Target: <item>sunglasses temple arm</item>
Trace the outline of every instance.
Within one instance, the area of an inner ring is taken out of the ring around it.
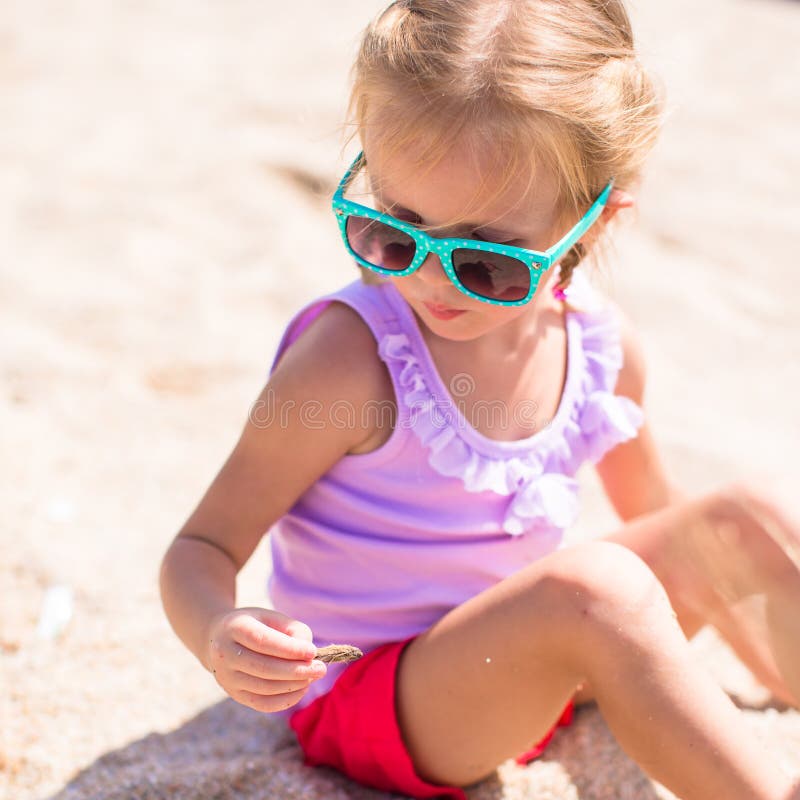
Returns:
[[[556,263],[574,243],[578,241],[595,222],[603,211],[615,181],[611,180],[581,221],[556,244],[545,253],[549,259],[549,265]]]

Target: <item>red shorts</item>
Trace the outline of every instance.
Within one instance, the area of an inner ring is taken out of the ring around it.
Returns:
[[[420,799],[442,797],[452,800],[467,800],[463,789],[429,783],[418,776],[402,739],[395,712],[395,681],[397,665],[401,652],[412,639],[386,644],[372,651],[346,668],[339,677],[331,690],[292,715],[289,721],[305,754],[305,763],[310,766],[323,765],[335,768],[363,785]],[[574,704],[571,699],[559,719],[547,735],[530,750],[517,757],[516,762],[524,765],[542,753],[559,725],[566,726],[572,721]]]

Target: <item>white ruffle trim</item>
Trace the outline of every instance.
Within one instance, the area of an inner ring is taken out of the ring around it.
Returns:
[[[492,491],[510,498],[503,525],[504,530],[512,536],[534,531],[565,529],[575,522],[579,510],[578,483],[573,476],[585,460],[595,463],[617,444],[635,437],[644,420],[641,408],[630,399],[612,393],[623,358],[618,323],[611,308],[595,309],[590,312],[574,312],[581,338],[580,346],[570,351],[582,354],[584,362],[575,367],[581,371],[579,386],[571,385],[573,396],[562,399],[572,407],[558,410],[565,419],[558,429],[545,430],[534,436],[530,449],[500,457],[481,452],[461,435],[459,428],[466,423],[450,397],[437,399],[428,385],[424,372],[405,333],[387,333],[379,340],[378,353],[390,367],[394,364],[402,396],[398,400],[408,409],[407,422],[428,452],[429,464],[442,475],[460,478],[469,492]]]

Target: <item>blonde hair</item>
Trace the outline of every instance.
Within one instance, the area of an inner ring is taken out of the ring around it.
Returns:
[[[638,186],[645,158],[655,143],[663,120],[663,88],[641,64],[635,51],[632,28],[622,0],[396,0],[366,26],[352,70],[347,124],[353,127],[342,149],[358,134],[363,142],[366,124],[376,122],[387,155],[412,143],[419,167],[432,166],[459,141],[493,156],[492,183],[501,178],[495,197],[503,192],[512,178],[528,175],[529,187],[539,162],[556,176],[558,189],[556,213],[563,233],[581,217],[613,176],[616,189],[631,190]],[[564,289],[588,248],[577,242],[559,262],[559,286]],[[607,245],[606,237],[598,235],[593,248]]]

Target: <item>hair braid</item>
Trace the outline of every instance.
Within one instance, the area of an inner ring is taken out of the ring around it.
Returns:
[[[574,269],[579,265],[586,253],[586,247],[580,242],[576,242],[559,263],[559,279],[557,288],[563,290],[569,286]]]

